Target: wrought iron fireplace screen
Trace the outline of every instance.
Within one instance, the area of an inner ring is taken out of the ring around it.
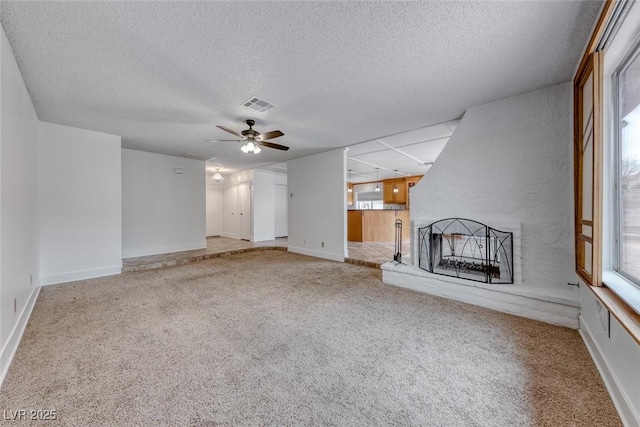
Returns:
[[[418,229],[419,239],[419,267],[432,273],[488,283],[499,284],[514,283],[513,258],[513,233],[497,230],[476,221],[459,218],[450,218],[435,222],[427,226]]]

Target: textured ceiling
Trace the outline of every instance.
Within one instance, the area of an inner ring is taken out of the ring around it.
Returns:
[[[166,154],[216,157],[212,165],[234,170],[260,166],[420,128],[460,117],[467,108],[570,80],[601,3],[584,1],[314,2],[2,2],[0,15],[40,120],[121,135],[124,147]],[[286,135],[274,141],[292,147],[287,153],[267,148],[255,156],[242,154],[237,143],[208,143],[203,140],[231,137],[214,126],[219,124],[241,131],[248,117],[255,118],[257,131],[282,130]],[[276,106],[265,113],[250,110],[240,104],[255,95]],[[396,137],[389,145],[403,144]]]

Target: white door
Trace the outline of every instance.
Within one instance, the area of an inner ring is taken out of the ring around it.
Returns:
[[[288,187],[285,185],[275,185],[275,217],[275,237],[286,237],[288,234]]]
[[[223,193],[223,227],[222,234],[227,237],[236,238],[236,239],[240,238],[240,218],[238,206],[239,206],[237,187],[232,186],[225,189]]]
[[[251,207],[250,186],[250,182],[242,182],[238,188],[238,198],[239,204],[238,204],[240,215],[240,224],[241,228],[240,235],[241,239],[246,240],[251,240]]]

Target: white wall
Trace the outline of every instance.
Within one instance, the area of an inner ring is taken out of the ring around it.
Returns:
[[[458,217],[476,220],[498,228],[504,224],[521,223],[521,271],[522,285],[538,288],[540,292],[549,287],[564,290],[576,289],[567,286],[568,282],[575,282],[573,271],[573,209],[571,109],[572,97],[571,85],[568,83],[469,109],[434,165],[411,191],[411,218],[414,222]]]
[[[623,328],[617,321],[613,315],[609,317],[606,309],[597,300],[592,292],[585,286],[581,284],[580,289],[581,313],[580,318],[580,332],[598,369],[602,376],[619,413],[624,422],[625,426],[640,426],[640,347]]]
[[[38,119],[4,31],[0,26],[0,235],[1,239],[0,252],[0,385],[3,380],[19,341],[38,293],[37,279],[39,274],[38,259]],[[31,285],[31,274],[35,280]]]
[[[255,242],[275,240],[275,180],[274,173],[270,171],[256,170],[253,173],[253,182],[252,189],[253,193],[252,214],[252,222],[253,226],[252,241]]]
[[[222,184],[219,182],[213,181],[208,177],[206,177],[207,180],[206,185],[206,236],[220,236],[222,231]]]
[[[193,160],[132,150],[122,149],[122,229],[123,257],[125,258],[197,249],[206,247],[206,192],[203,178],[206,174],[204,161]],[[185,173],[179,174],[174,173],[174,168],[180,168]]]
[[[121,137],[54,124],[41,122],[39,127],[40,225],[40,275],[42,285],[59,283],[120,273],[122,264],[121,156]]]
[[[344,261],[346,241],[346,154],[343,148],[305,157],[287,162],[289,200],[288,215],[289,219],[288,232],[288,251],[340,261]]]

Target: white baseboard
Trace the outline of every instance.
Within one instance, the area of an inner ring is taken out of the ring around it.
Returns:
[[[461,279],[447,278],[437,278],[412,266],[403,265],[395,266],[388,263],[382,265],[384,283],[407,288],[417,291],[455,300],[507,313],[574,329],[578,329],[579,302],[576,295],[550,289],[545,289],[550,294],[520,285],[490,285],[475,282],[459,283]]]
[[[206,237],[202,242],[189,244],[146,248],[129,250],[131,249],[123,249],[123,258],[131,258],[154,255],[177,252],[202,249],[206,249]]]
[[[624,426],[629,427],[640,427],[640,416],[629,401],[624,390],[619,387],[616,377],[603,353],[598,345],[585,321],[581,317],[579,332],[604,382],[606,387],[622,421]]]
[[[117,266],[107,267],[97,269],[85,270],[51,275],[41,276],[39,282],[41,286],[45,286],[94,278],[119,274],[122,272],[122,265]]]
[[[18,320],[10,334],[7,341],[0,352],[0,386],[1,386],[5,378],[11,363],[14,357],[31,314],[39,293],[41,287],[35,287],[32,291],[18,318]]]
[[[306,248],[295,247],[289,246],[287,251],[291,252],[314,257],[332,260],[335,261],[344,262],[344,254],[338,254],[329,252],[319,251],[313,250]]]

